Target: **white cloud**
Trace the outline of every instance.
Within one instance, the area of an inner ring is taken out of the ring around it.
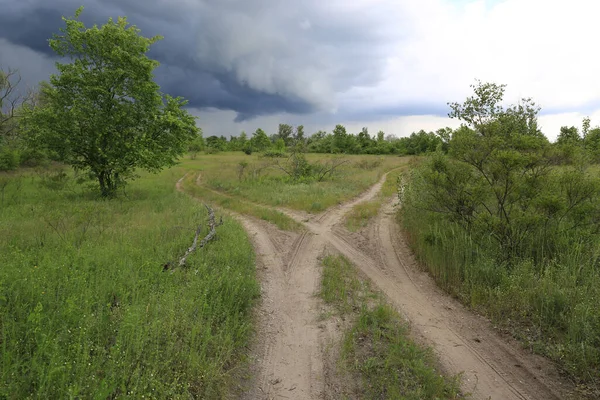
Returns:
[[[395,103],[414,102],[444,102],[463,98],[469,91],[469,85],[475,78],[509,84],[507,96],[511,100],[521,96],[532,97],[544,107],[561,108],[577,107],[600,99],[600,81],[597,76],[600,65],[600,56],[593,50],[596,46],[596,19],[600,12],[600,2],[585,0],[560,1],[534,0],[506,0],[499,2],[474,1],[457,4],[447,0],[424,0],[417,2],[396,2],[391,0],[386,2],[391,12],[408,14],[413,24],[406,28],[406,40],[396,42],[395,51],[387,60],[385,79],[374,87],[355,87],[341,96],[340,101],[350,107],[360,107],[362,99],[367,98],[382,106]]]

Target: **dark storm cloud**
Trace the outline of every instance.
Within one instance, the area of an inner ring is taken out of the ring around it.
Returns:
[[[164,92],[185,97],[195,109],[215,108],[237,111],[239,120],[281,112],[300,114],[334,110],[336,103],[336,95],[354,86],[375,85],[380,81],[390,35],[397,35],[385,28],[400,23],[399,16],[388,16],[385,9],[372,8],[358,12],[340,1],[329,2],[320,0],[293,1],[285,0],[179,0],[172,1],[62,0],[0,0],[0,39],[51,56],[47,39],[63,25],[61,15],[72,15],[82,1],[85,9],[81,19],[88,24],[102,24],[110,17],[127,16],[130,23],[137,25],[145,36],[163,35],[164,39],[152,47],[151,56],[162,63],[155,75]],[[11,65],[12,54],[0,54],[0,63]]]

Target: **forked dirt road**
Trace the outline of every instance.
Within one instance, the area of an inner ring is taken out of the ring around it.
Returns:
[[[442,369],[449,374],[462,374],[462,389],[476,399],[540,399],[546,400],[568,398],[572,388],[562,380],[551,363],[522,349],[518,344],[498,334],[488,321],[467,310],[459,303],[441,292],[427,275],[420,271],[395,222],[393,200],[384,205],[375,221],[359,234],[351,234],[342,227],[343,218],[356,204],[375,198],[385,179],[384,175],[381,180],[358,198],[317,215],[277,208],[306,227],[305,233],[297,234],[280,231],[272,225],[244,216],[236,215],[250,235],[256,250],[263,297],[259,312],[259,330],[253,365],[258,377],[243,399],[320,399],[333,398],[325,383],[328,331],[319,320],[321,310],[317,295],[321,274],[319,257],[328,245],[346,257],[385,294],[389,301],[410,322],[413,335],[433,348]]]

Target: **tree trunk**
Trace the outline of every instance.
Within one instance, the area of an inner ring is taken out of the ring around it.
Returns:
[[[118,182],[118,174],[111,171],[100,171],[102,172],[96,173],[98,180],[102,197],[114,197],[116,194]]]

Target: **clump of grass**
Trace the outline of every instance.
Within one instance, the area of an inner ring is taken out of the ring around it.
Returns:
[[[162,271],[162,264],[176,258],[190,245],[196,226],[206,222],[206,213],[201,204],[174,190],[175,180],[184,173],[175,168],[155,176],[146,175],[128,186],[126,193],[111,201],[99,199],[79,186],[63,185],[49,187],[35,175],[21,174],[6,189],[5,205],[0,209],[0,337],[2,352],[0,359],[0,398],[222,398],[227,395],[230,370],[240,362],[252,331],[251,309],[260,292],[255,275],[253,249],[243,228],[228,217],[218,229],[218,239],[189,257],[188,266],[171,274]]]
[[[459,379],[444,377],[435,370],[432,350],[419,347],[410,339],[407,324],[378,294],[371,290],[369,284],[359,278],[353,265],[343,256],[327,256],[323,261],[323,276],[320,294],[324,301],[334,307],[338,314],[353,321],[350,329],[343,336],[340,363],[340,372],[350,376],[349,381],[358,383],[347,393],[343,394],[349,398],[374,399],[388,398],[393,399],[453,399],[459,397]]]

